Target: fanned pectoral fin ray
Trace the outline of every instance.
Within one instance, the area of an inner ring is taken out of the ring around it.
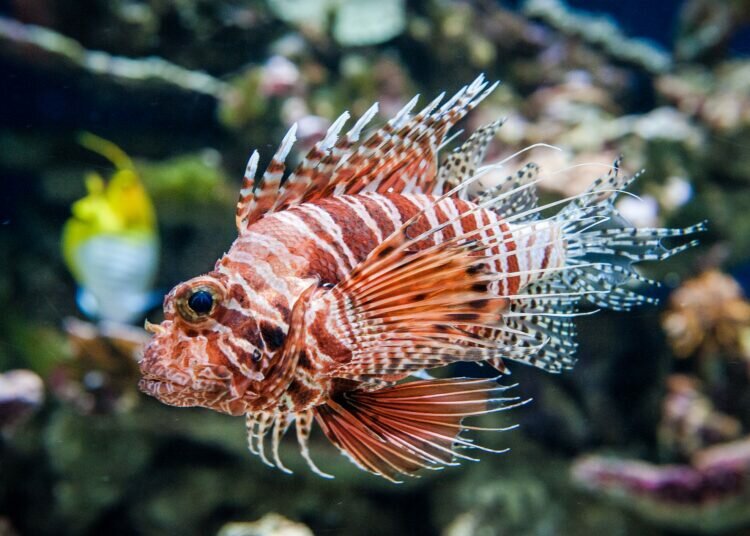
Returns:
[[[415,477],[421,469],[438,470],[451,465],[457,465],[459,460],[477,460],[457,451],[459,449],[475,449],[496,452],[461,436],[462,430],[471,428],[462,425],[463,418],[499,411],[515,405],[516,399],[502,396],[507,387],[500,386],[493,379],[458,379],[415,381],[372,392],[357,391],[344,393],[333,398],[330,402],[315,409],[316,418],[327,437],[351,460],[361,468],[395,482],[403,476]]]
[[[332,479],[334,476],[324,472],[318,468],[311,458],[309,447],[309,439],[311,434],[313,421],[313,410],[306,410],[306,411],[295,413],[297,438],[301,454],[311,470],[316,474],[324,478]]]
[[[381,266],[364,266],[354,270],[351,277],[319,298],[326,300],[331,324],[339,327],[341,340],[352,350],[352,358],[332,372],[337,377],[359,379],[363,376],[395,374],[439,366],[458,361],[484,361],[503,351],[514,352],[493,338],[470,331],[466,328],[485,328],[493,332],[503,327],[503,313],[508,307],[508,299],[492,294],[484,257],[472,255],[472,245],[438,247],[431,255],[422,256],[387,250],[365,262]]]
[[[571,313],[581,293],[571,293],[562,285],[532,286],[508,296],[498,295],[492,285],[519,279],[520,272],[499,273],[490,266],[494,258],[486,252],[509,238],[507,231],[496,233],[493,239],[477,240],[477,231],[426,247],[410,249],[421,237],[409,238],[408,222],[379,246],[338,285],[320,298],[327,301],[331,325],[338,326],[338,336],[352,352],[352,357],[332,372],[335,376],[362,381],[369,376],[409,373],[421,369],[438,367],[458,361],[488,361],[502,372],[506,372],[501,359],[508,358],[534,364],[549,370],[560,370],[573,364],[568,349],[572,348],[572,328],[566,314]],[[514,248],[512,255],[524,254],[525,250]],[[546,347],[546,351],[536,360],[534,354]],[[547,318],[546,314],[560,314],[561,319]],[[545,247],[544,242],[533,247]]]
[[[459,460],[477,461],[457,449],[474,449],[496,452],[461,436],[462,430],[486,430],[462,424],[465,417],[482,415],[518,406],[518,398],[502,396],[509,387],[498,385],[494,379],[459,379],[413,381],[375,391],[354,391],[336,395],[327,403],[312,409],[295,413],[259,412],[246,415],[249,449],[268,465],[292,473],[280,460],[279,449],[282,437],[293,420],[301,455],[313,472],[325,478],[334,477],[320,470],[310,457],[309,442],[314,418],[318,422],[328,439],[361,468],[394,481],[403,475],[414,476],[421,469],[437,470],[449,465],[457,465]],[[265,440],[271,435],[271,460],[267,454]],[[485,429],[491,431],[504,431],[510,428]]]

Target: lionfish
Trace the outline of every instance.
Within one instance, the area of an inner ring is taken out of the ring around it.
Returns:
[[[350,114],[343,113],[284,181],[285,161],[295,139],[295,126],[290,129],[260,179],[256,178],[259,156],[256,150],[249,159],[236,211],[237,239],[211,272],[178,285],[165,297],[163,323],[145,325],[154,334],[141,360],[141,390],[172,406],[201,406],[246,419],[250,450],[266,463],[289,473],[279,458],[280,441],[293,422],[302,456],[314,472],[330,478],[312,462],[308,445],[314,421],[339,450],[362,469],[391,480],[473,459],[464,449],[491,450],[460,434],[482,428],[463,424],[464,418],[500,411],[519,404],[497,381],[510,359],[555,373],[574,366],[574,321],[580,301],[621,311],[652,300],[627,288],[627,283],[648,281],[631,267],[637,261],[664,259],[694,245],[694,241],[666,250],[660,240],[701,231],[702,223],[682,229],[637,229],[623,219],[612,203],[633,178],[621,175],[619,161],[580,195],[539,207],[535,187],[542,177],[532,162],[485,192],[476,187],[480,178],[499,164],[479,167],[501,121],[481,127],[439,165],[437,154],[452,127],[496,88],[481,76],[441,105],[443,94],[412,116],[417,96],[383,126],[360,140],[360,134],[378,111],[375,104],[344,135],[338,136]],[[498,371],[497,378],[434,378],[424,371],[458,362],[486,363]],[[541,210],[562,206],[555,215],[542,219]]]

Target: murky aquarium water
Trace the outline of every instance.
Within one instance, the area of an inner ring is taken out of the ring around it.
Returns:
[[[5,0],[0,9],[0,535],[208,535],[231,536],[413,535],[421,536],[750,534],[750,54],[750,1],[479,0]]]

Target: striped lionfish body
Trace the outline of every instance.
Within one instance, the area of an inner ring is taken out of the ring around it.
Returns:
[[[633,180],[620,174],[618,162],[582,195],[539,208],[534,188],[540,177],[536,165],[529,164],[487,192],[472,193],[479,177],[501,164],[478,167],[500,121],[482,127],[438,166],[437,153],[451,127],[493,90],[481,77],[440,106],[440,97],[412,116],[416,98],[384,126],[360,140],[360,133],[378,110],[374,105],[346,134],[338,136],[349,114],[342,115],[284,182],[284,162],[295,137],[292,127],[260,179],[256,180],[258,153],[251,155],[237,208],[238,238],[211,272],[176,286],[165,299],[165,322],[146,327],[155,334],[141,363],[141,389],[170,405],[205,407],[246,418],[250,449],[266,462],[288,472],[277,455],[280,440],[293,423],[303,457],[315,472],[328,477],[310,459],[307,440],[316,421],[330,441],[360,467],[391,480],[428,468],[436,469],[469,458],[456,447],[485,449],[461,436],[464,418],[509,408],[515,403],[493,379],[432,379],[421,371],[463,361],[486,363],[505,374],[507,360],[520,361],[555,373],[574,365],[574,317],[580,301],[622,310],[649,300],[624,286],[630,280],[646,281],[630,266],[636,261],[665,259],[694,243],[665,250],[660,239],[697,232],[701,225],[683,229],[634,229],[613,209],[614,197]],[[554,205],[563,208],[544,220],[539,211]],[[265,436],[271,436],[270,459],[265,452]]]

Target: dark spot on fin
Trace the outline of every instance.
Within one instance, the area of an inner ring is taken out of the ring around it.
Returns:
[[[387,256],[392,252],[394,251],[395,247],[391,245],[385,245],[378,253],[378,257],[383,258]]]
[[[501,373],[505,375],[510,373],[501,357],[494,357],[487,360],[487,363]]]
[[[489,299],[477,299],[479,300],[474,300],[470,302],[469,301],[469,306],[474,309],[482,309],[486,308],[490,301]]]
[[[451,314],[451,318],[457,321],[475,321],[480,318],[478,314],[474,313],[454,313],[456,314]]]

